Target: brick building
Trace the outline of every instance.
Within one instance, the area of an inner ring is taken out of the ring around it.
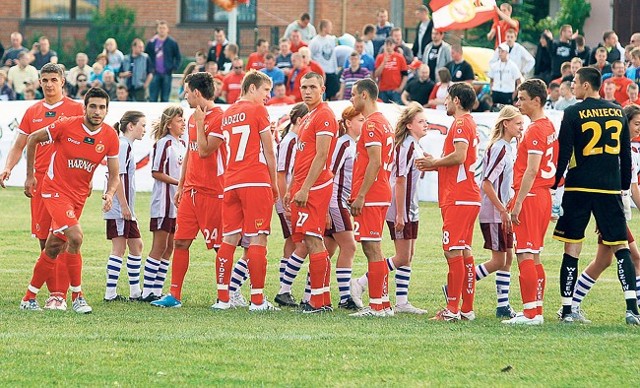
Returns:
[[[97,9],[102,10],[116,4],[122,4],[136,11],[136,26],[144,29],[145,41],[155,33],[155,21],[162,19],[169,23],[171,35],[178,41],[184,56],[193,56],[196,50],[207,48],[208,41],[212,40],[214,27],[227,28],[227,13],[212,4],[209,0],[13,0],[3,2],[0,12],[0,41],[6,47],[10,45],[9,36],[12,31],[20,31],[25,37],[25,45],[29,46],[36,36],[45,34],[49,37],[53,50],[62,47],[68,50],[85,40],[92,12]],[[404,27],[406,31],[412,33],[416,24],[414,9],[423,2],[419,0],[251,0],[249,5],[239,5],[237,35],[242,55],[247,55],[253,51],[255,39],[259,37],[275,43],[288,24],[297,18],[303,11],[312,14],[312,22],[317,26],[319,20],[325,18],[333,21],[335,36],[347,32],[353,34],[360,31],[365,23],[375,23],[375,11],[379,8],[389,9],[390,19],[396,26]],[[125,53],[129,51],[128,44],[119,43],[120,49]],[[404,39],[411,42],[413,35]]]

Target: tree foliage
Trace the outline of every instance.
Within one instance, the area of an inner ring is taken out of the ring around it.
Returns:
[[[113,6],[106,8],[102,14],[98,11],[94,12],[89,30],[87,33],[87,45],[86,52],[91,60],[103,50],[104,42],[109,38],[115,38],[119,49],[124,52],[127,52],[134,38],[144,36],[144,29],[135,27],[136,14],[134,10],[122,5],[117,4]]]

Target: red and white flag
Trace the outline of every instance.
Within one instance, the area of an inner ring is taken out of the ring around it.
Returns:
[[[434,28],[441,31],[456,30],[463,30],[475,27],[493,19],[497,14],[495,10],[496,3],[495,0],[432,0],[429,4],[433,12],[432,17]]]

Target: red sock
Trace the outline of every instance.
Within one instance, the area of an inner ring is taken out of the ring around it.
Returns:
[[[384,306],[383,305],[382,297],[384,293],[385,282],[385,278],[388,274],[388,268],[386,263],[383,259],[382,261],[368,263],[369,283],[369,287],[370,307],[374,310],[383,310]]]
[[[247,255],[248,267],[250,275],[251,289],[251,302],[255,305],[261,305],[264,301],[264,288],[266,276],[267,264],[266,256],[267,254],[267,249],[265,246],[255,245],[250,245],[247,251]]]
[[[467,313],[473,310],[475,294],[476,277],[475,270],[475,265],[473,256],[464,258],[465,273],[465,277],[463,285],[462,299],[463,303],[462,304],[461,311]]]
[[[320,252],[309,255],[309,269],[311,293],[310,301],[311,307],[318,308],[324,306],[324,291],[327,262],[328,253],[325,251]]]
[[[72,300],[75,300],[77,297],[82,295],[81,289],[82,273],[82,258],[80,253],[73,254],[71,253],[67,253],[67,266],[70,282],[70,286],[72,293]]]
[[[189,264],[189,250],[187,249],[174,248],[173,256],[173,260],[171,266],[171,277],[170,294],[178,300],[181,300],[181,293],[185,276],[188,270]]]
[[[463,256],[457,256],[448,260],[449,271],[448,276],[448,294],[447,298],[448,300],[447,309],[455,314],[459,312],[459,304],[462,292],[466,279],[466,273],[464,260]]]
[[[536,264],[536,269],[538,281],[537,296],[537,315],[543,315],[543,305],[544,293],[546,285],[546,275],[543,264]]]
[[[390,308],[391,308],[390,299],[389,301],[388,284],[388,279],[389,269],[387,265],[387,268],[385,272],[383,280],[382,293],[382,305],[383,309]]]
[[[218,299],[222,302],[229,302],[230,298],[229,293],[229,287],[233,265],[233,260],[236,246],[223,242],[218,250],[216,260],[216,279]]]
[[[23,300],[35,299],[37,293],[42,286],[45,282],[50,276],[53,272],[55,267],[55,260],[46,255],[45,251],[43,249],[34,267],[32,278],[27,289],[25,296]]]
[[[324,282],[323,305],[325,306],[331,306],[331,295],[330,291],[331,273],[331,261],[326,250],[325,253],[326,267],[325,265],[326,270],[324,278]]]
[[[67,265],[67,252],[63,251],[57,256],[56,261],[56,266],[55,271],[56,277],[55,282],[56,288],[53,290],[56,292],[62,297],[66,298],[68,289],[70,285],[69,275]]]
[[[534,261],[532,260],[523,260],[523,261],[519,263],[520,276],[519,274],[521,293],[523,304],[523,313],[528,318],[534,318],[537,314],[537,306],[536,299],[538,284],[538,276]]]

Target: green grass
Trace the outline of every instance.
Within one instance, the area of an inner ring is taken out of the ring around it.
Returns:
[[[545,320],[543,327],[505,327],[494,317],[495,297],[493,276],[478,283],[476,303],[477,321],[452,324],[428,321],[427,317],[399,316],[388,319],[352,319],[342,311],[318,316],[305,316],[292,312],[250,315],[245,309],[216,314],[207,309],[214,300],[214,256],[199,239],[192,245],[192,259],[183,294],[183,309],[163,310],[140,304],[103,304],[105,265],[110,246],[104,235],[98,194],[90,197],[81,221],[85,232],[83,289],[95,313],[85,316],[61,312],[30,313],[18,310],[18,304],[30,279],[37,252],[37,242],[29,237],[29,203],[18,188],[0,191],[0,386],[82,385],[177,385],[361,386],[380,385],[412,386],[475,385],[613,386],[632,385],[633,377],[640,369],[640,361],[635,356],[640,330],[624,325],[624,303],[614,269],[606,271],[583,305],[594,324],[587,326],[565,326],[555,322],[555,311],[559,305],[558,268],[563,246],[550,238],[543,255],[548,275]],[[446,277],[446,265],[440,248],[440,216],[435,204],[425,204],[421,210],[421,226],[409,297],[416,306],[428,308],[431,314],[443,304],[440,288]],[[277,290],[277,260],[282,248],[281,232],[276,230],[270,241],[267,295],[272,298]],[[147,248],[152,241],[147,229],[149,195],[139,194],[138,212]],[[595,252],[595,238],[590,238],[582,253],[581,271]],[[481,234],[477,231],[474,247],[478,263],[487,258],[488,252],[481,249]],[[359,252],[354,263],[354,275],[361,275],[366,269],[364,256]],[[516,308],[521,306],[515,270],[511,299]],[[393,245],[385,239],[384,252],[392,255]],[[126,274],[121,281],[121,292],[127,294]],[[301,295],[301,284],[296,284],[294,295]],[[634,231],[640,226],[636,218],[631,225]],[[500,371],[509,364],[511,371]]]

